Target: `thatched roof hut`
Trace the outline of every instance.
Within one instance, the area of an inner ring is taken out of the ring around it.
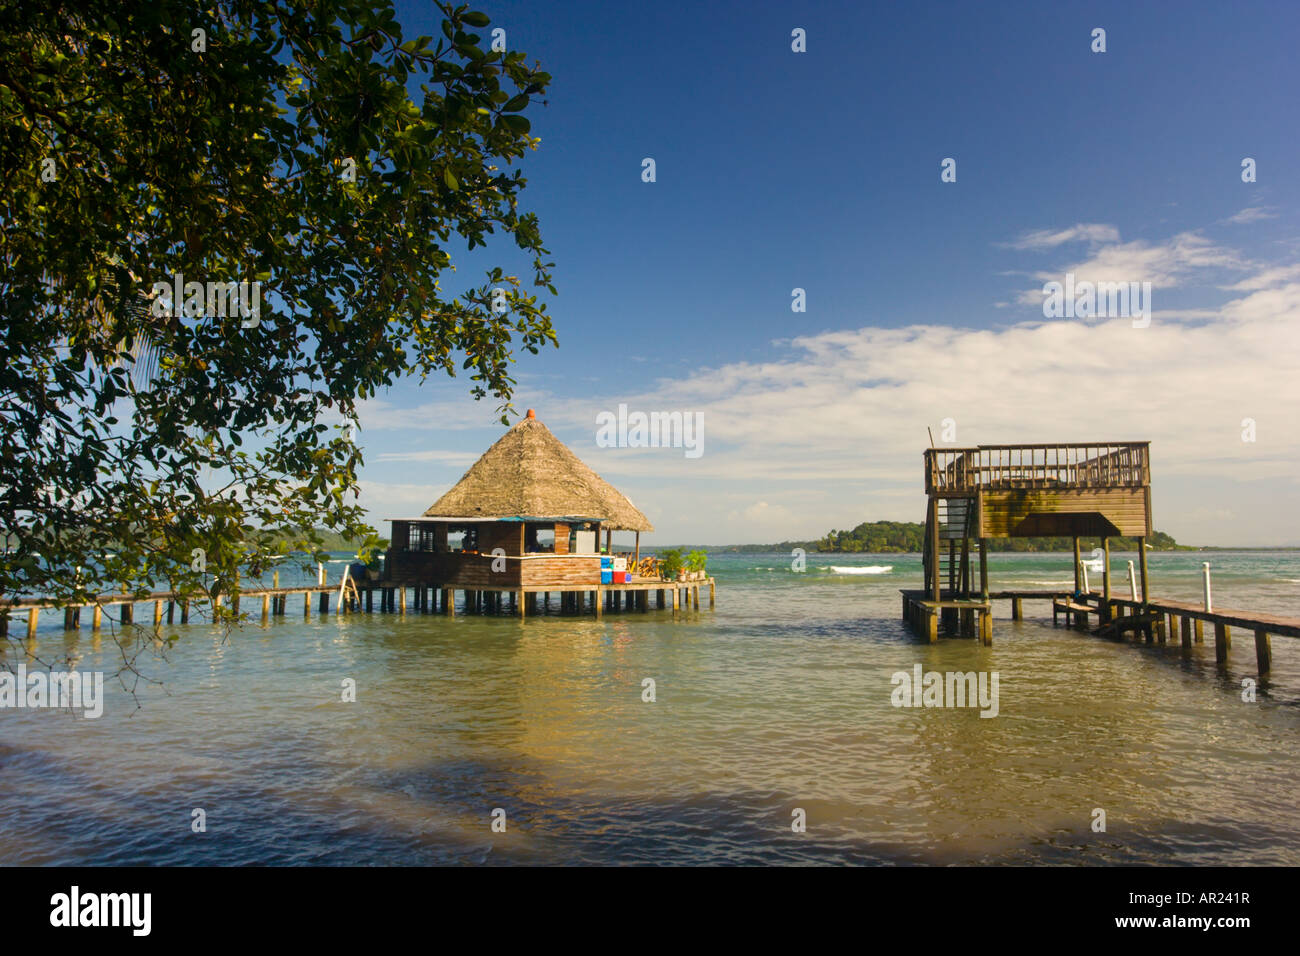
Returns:
[[[654,531],[651,522],[619,491],[599,477],[543,425],[531,411],[490,447],[453,487],[423,514],[427,518],[481,520],[525,518],[531,520],[566,519],[599,521],[605,529],[644,532]]]

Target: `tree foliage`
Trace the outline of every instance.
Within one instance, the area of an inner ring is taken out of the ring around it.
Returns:
[[[510,411],[512,353],[555,344],[554,330],[534,291],[555,291],[536,216],[518,207],[526,179],[510,167],[538,144],[523,113],[551,81],[520,52],[492,50],[486,15],[440,2],[441,35],[407,38],[388,3],[363,0],[121,0],[108,4],[2,2],[0,45],[0,286],[5,360],[0,369],[0,520],[9,550],[0,561],[0,599],[41,593],[78,601],[103,590],[231,590],[240,568],[255,570],[292,546],[311,545],[318,525],[353,538],[368,533],[355,498],[361,453],[348,426],[362,401],[403,376],[469,373],[473,396],[495,399],[503,421]],[[200,283],[259,282],[263,300],[258,317],[212,315],[212,299],[168,303],[155,286],[181,278]],[[496,267],[456,295],[443,288],[457,256],[500,233],[524,276]]]

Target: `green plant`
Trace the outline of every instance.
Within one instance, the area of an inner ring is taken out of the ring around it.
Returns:
[[[695,572],[704,570],[706,566],[708,556],[706,552],[700,550],[696,550],[689,553],[686,557],[685,567],[689,571]]]
[[[662,579],[671,581],[675,579],[684,566],[682,552],[678,549],[669,549],[659,554],[659,567]]]

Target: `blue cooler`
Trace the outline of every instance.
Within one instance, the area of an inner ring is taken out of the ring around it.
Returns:
[[[600,584],[611,584],[612,582],[613,572],[611,568],[606,568],[602,567],[600,573]]]

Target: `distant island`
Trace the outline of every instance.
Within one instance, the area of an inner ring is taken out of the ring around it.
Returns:
[[[926,526],[918,522],[877,521],[863,523],[850,530],[832,530],[820,539],[812,541],[788,541],[772,544],[750,544],[715,547],[714,551],[743,553],[782,551],[787,552],[799,548],[811,553],[919,553],[922,549]],[[1030,537],[1026,538],[988,538],[988,551],[993,552],[1070,552],[1073,546],[1071,537]],[[1196,551],[1196,547],[1178,544],[1173,537],[1156,530],[1147,540],[1150,550],[1169,551]],[[1110,539],[1113,551],[1137,551],[1137,542],[1135,538],[1115,537]],[[1099,538],[1080,538],[1080,549],[1086,552],[1102,545]]]

